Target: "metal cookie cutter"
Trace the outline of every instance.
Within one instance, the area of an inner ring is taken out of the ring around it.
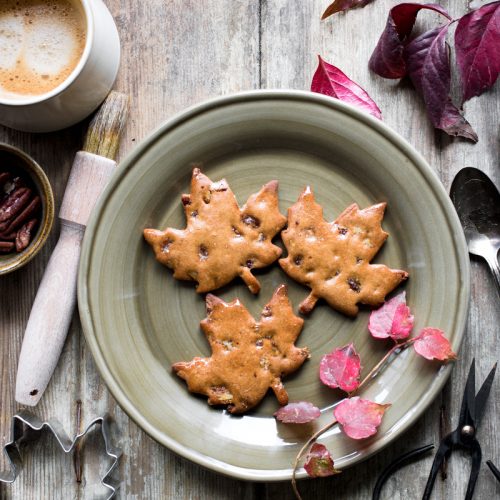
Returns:
[[[76,435],[73,440],[70,439],[59,422],[54,420],[44,422],[34,415],[25,411],[21,411],[12,418],[11,440],[4,446],[3,450],[10,464],[10,470],[5,473],[0,473],[0,482],[11,484],[15,481],[22,468],[21,445],[38,439],[45,427],[53,434],[64,453],[68,454],[74,451],[80,439],[86,435],[94,426],[99,425],[105,446],[106,455],[114,461],[101,479],[101,484],[110,490],[110,494],[105,499],[110,500],[115,496],[120,484],[110,476],[118,464],[123,451],[111,444],[110,423],[110,418],[108,414],[93,420],[82,433]]]

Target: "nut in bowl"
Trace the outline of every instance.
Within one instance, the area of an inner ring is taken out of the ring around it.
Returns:
[[[20,150],[0,142],[0,275],[5,274],[20,268],[32,259],[38,252],[45,242],[51,230],[54,218],[54,200],[51,186],[41,167],[31,158]]]

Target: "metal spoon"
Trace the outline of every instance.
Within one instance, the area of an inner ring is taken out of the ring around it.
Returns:
[[[468,245],[469,253],[483,257],[489,265],[495,279],[498,291],[500,295],[500,268],[498,260],[498,251],[500,247],[500,194],[495,186],[486,174],[475,168],[467,167],[458,172],[451,186],[450,196],[455,207],[464,230]]]

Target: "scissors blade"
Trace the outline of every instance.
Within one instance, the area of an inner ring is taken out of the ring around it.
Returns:
[[[497,366],[496,362],[481,387],[475,398],[475,427],[477,428],[483,415],[485,407],[493,382]]]
[[[475,417],[475,411],[474,413],[475,405],[475,359],[473,359],[470,368],[466,384],[464,391],[460,413],[459,423],[458,428],[459,428],[467,424],[473,424]]]

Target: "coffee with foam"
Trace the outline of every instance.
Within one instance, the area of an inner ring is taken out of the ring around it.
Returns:
[[[85,47],[86,37],[86,22],[83,10],[68,0],[0,0],[0,98],[21,99],[44,94],[56,88],[68,78],[80,61]]]

